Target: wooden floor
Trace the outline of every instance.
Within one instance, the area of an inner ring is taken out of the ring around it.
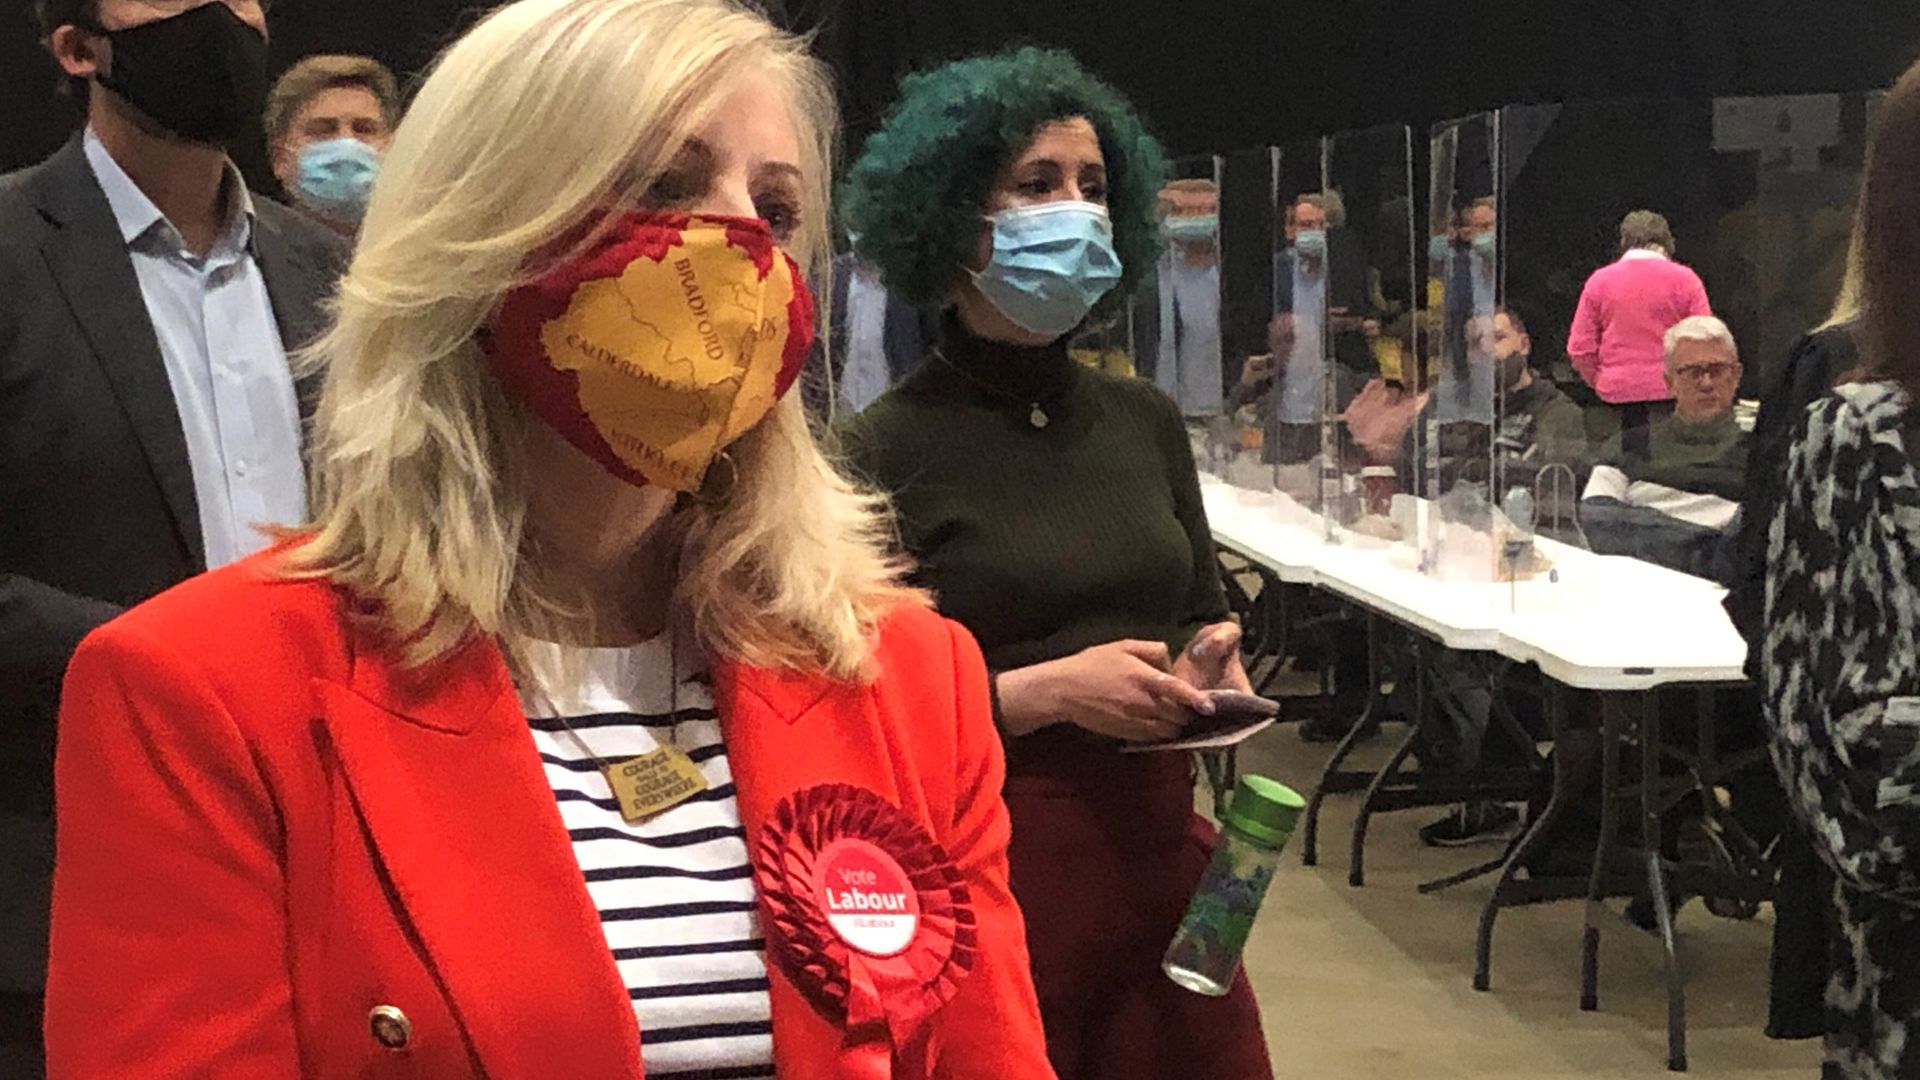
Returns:
[[[1492,856],[1498,848],[1429,849],[1420,845],[1414,831],[1436,812],[1411,810],[1376,817],[1370,832],[1367,887],[1352,890],[1346,883],[1348,832],[1358,795],[1331,798],[1322,825],[1322,864],[1305,869],[1292,851],[1263,911],[1245,962],[1261,1002],[1278,1077],[1320,1080],[1544,1080],[1557,1077],[1648,1078],[1670,1075],[1665,1070],[1665,1000],[1657,942],[1617,917],[1603,927],[1599,1012],[1583,1013],[1577,1007],[1581,902],[1565,902],[1502,912],[1495,940],[1492,991],[1478,994],[1471,986],[1474,927],[1492,882],[1488,878],[1436,896],[1418,895],[1415,884]],[[1819,1073],[1817,1042],[1781,1043],[1763,1037],[1771,912],[1747,924],[1713,918],[1696,901],[1684,907],[1679,924],[1688,985],[1691,1076],[1756,1080],[1812,1080]],[[1308,792],[1331,748],[1302,743],[1289,725],[1257,736],[1241,753],[1242,771],[1260,772]],[[1362,752],[1363,765],[1382,755],[1382,739]]]

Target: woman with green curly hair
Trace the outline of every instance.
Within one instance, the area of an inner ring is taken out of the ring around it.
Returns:
[[[944,611],[976,635],[988,659],[1007,751],[1013,889],[1027,919],[1032,966],[1053,1065],[1064,1080],[1153,1080],[1179,1074],[1229,1080],[1272,1076],[1251,991],[1243,975],[1225,998],[1200,997],[1172,984],[1158,966],[1209,855],[1209,830],[1193,813],[1194,774],[1186,753],[1122,754],[1124,746],[1172,739],[1193,716],[1213,711],[1210,689],[1248,690],[1222,589],[1186,433],[1177,407],[1154,384],[1082,368],[1068,357],[1067,341],[1092,312],[1116,303],[1157,258],[1156,196],[1165,174],[1160,151],[1128,103],[1065,53],[1028,48],[954,63],[903,82],[902,98],[852,169],[842,197],[846,222],[866,263],[904,300],[944,307],[939,342],[910,376],[840,428],[851,465],[893,496],[903,542]]]

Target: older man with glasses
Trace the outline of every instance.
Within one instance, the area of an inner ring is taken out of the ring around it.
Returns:
[[[1710,315],[1685,318],[1667,332],[1664,342],[1665,383],[1674,397],[1674,413],[1652,423],[1645,448],[1624,447],[1617,436],[1602,452],[1583,495],[1581,514],[1596,550],[1635,555],[1698,573],[1711,573],[1721,540],[1736,519],[1745,477],[1750,436],[1736,423],[1734,401],[1743,370],[1734,338],[1724,323]]]

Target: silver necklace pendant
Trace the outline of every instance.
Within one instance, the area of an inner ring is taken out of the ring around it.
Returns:
[[[1031,425],[1037,429],[1044,429],[1050,424],[1050,417],[1038,403],[1034,403],[1031,408],[1029,419]]]

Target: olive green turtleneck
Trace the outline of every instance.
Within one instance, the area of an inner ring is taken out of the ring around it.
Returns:
[[[944,323],[944,344],[903,382],[838,429],[852,471],[893,496],[905,548],[918,562],[917,582],[935,591],[941,612],[970,629],[996,672],[1028,666],[1119,639],[1159,640],[1178,650],[1200,627],[1226,618],[1227,611],[1187,435],[1175,404],[1149,382],[1091,371],[1070,360],[1063,343],[1025,349],[975,338],[949,314]],[[1010,762],[1113,745],[1080,729],[1061,725],[1012,741]],[[1044,427],[1032,423],[1036,405],[1047,417]]]

